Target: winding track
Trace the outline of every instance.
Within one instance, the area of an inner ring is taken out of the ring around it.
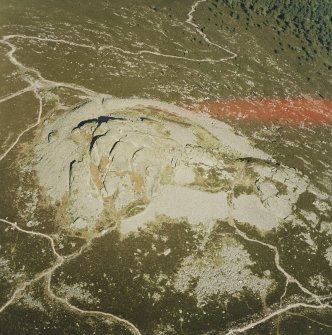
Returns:
[[[169,54],[165,54],[160,52],[148,50],[140,50],[135,52],[124,49],[117,46],[111,45],[104,45],[98,46],[75,42],[62,39],[45,38],[43,37],[31,36],[20,34],[8,35],[4,36],[0,42],[4,43],[8,42],[13,39],[21,39],[34,40],[42,42],[50,42],[59,44],[63,44],[93,50],[97,52],[103,50],[112,49],[121,53],[128,55],[133,55],[137,56],[147,54],[153,55],[159,57],[183,60],[191,62],[198,62],[217,63],[224,62],[228,61],[237,57],[237,54],[224,47],[219,44],[212,42],[208,37],[193,20],[193,15],[196,11],[198,7],[201,3],[207,2],[209,0],[197,0],[192,6],[187,16],[187,20],[184,22],[186,23],[194,28],[197,34],[199,34],[207,44],[211,45],[225,52],[230,54],[230,56],[216,59],[209,58],[207,57],[198,59],[184,56],[180,56]]]
[[[204,62],[215,63],[228,61],[235,58],[237,54],[209,40],[207,36],[193,20],[194,14],[201,3],[207,2],[207,0],[197,0],[192,6],[187,16],[186,23],[192,26],[196,31],[208,44],[212,45],[221,50],[228,52],[230,56],[225,58],[213,59],[209,58],[195,59],[189,57],[164,54],[148,50],[142,50],[137,52],[133,52],[111,45],[96,46],[78,43],[61,39],[44,38],[19,34],[15,35],[6,35],[0,41],[0,43],[9,48],[9,52],[6,55],[8,59],[22,74],[23,80],[27,82],[28,86],[26,88],[0,98],[0,103],[7,101],[28,92],[33,92],[35,96],[39,101],[39,108],[36,123],[30,126],[20,133],[16,139],[0,157],[0,162],[6,157],[19,141],[23,135],[39,125],[41,120],[43,109],[43,100],[41,94],[42,91],[60,87],[66,88],[80,92],[88,97],[104,96],[104,95],[91,90],[76,84],[51,81],[44,78],[39,71],[32,67],[28,67],[22,63],[15,57],[16,47],[11,40],[20,39],[34,40],[65,44],[77,47],[91,49],[97,51],[108,49],[112,49],[127,55],[140,55],[149,54],[161,57],[179,59],[192,62]],[[87,247],[91,244],[92,239],[77,252],[71,255],[64,257],[56,251],[54,239],[49,235],[20,228],[17,224],[4,219],[0,219],[1,223],[9,225],[14,229],[24,233],[44,238],[48,240],[53,253],[56,257],[56,261],[53,266],[35,275],[33,279],[22,283],[18,286],[10,298],[4,305],[0,307],[0,313],[17,300],[22,292],[30,285],[42,279],[47,280],[47,291],[50,297],[58,301],[71,310],[77,313],[110,318],[112,320],[121,322],[136,335],[140,335],[139,331],[133,324],[126,320],[118,317],[112,314],[99,311],[93,311],[83,310],[71,304],[65,299],[57,296],[51,289],[51,279],[54,272],[65,263],[80,256]],[[231,222],[239,236],[253,243],[258,243],[274,251],[275,255],[275,264],[278,269],[286,278],[285,292],[280,299],[284,298],[288,283],[293,282],[306,294],[316,301],[318,305],[308,304],[304,302],[291,304],[280,308],[268,314],[264,317],[239,328],[230,329],[226,335],[242,333],[279,315],[300,307],[318,309],[332,308],[329,304],[322,302],[319,297],[307,289],[295,278],[289,274],[281,267],[278,249],[274,246],[251,238],[236,227],[235,223]],[[93,238],[97,239],[101,234]],[[115,228],[109,228],[109,231]]]
[[[90,240],[76,252],[67,256],[62,256],[57,252],[53,238],[46,234],[27,230],[20,228],[17,224],[4,219],[0,219],[0,222],[10,225],[12,228],[24,233],[40,237],[47,239],[50,243],[53,254],[56,256],[56,261],[54,265],[35,275],[35,277],[27,281],[20,284],[16,289],[9,300],[0,308],[0,313],[2,312],[19,298],[21,293],[29,286],[38,281],[46,278],[47,286],[47,294],[53,299],[58,301],[69,309],[77,313],[100,317],[105,317],[123,324],[131,331],[133,335],[141,335],[141,334],[134,324],[113,314],[100,311],[83,310],[71,304],[65,299],[57,296],[51,288],[51,284],[52,274],[65,263],[78,257],[90,246],[93,240],[116,228],[117,227],[110,228],[104,231]]]

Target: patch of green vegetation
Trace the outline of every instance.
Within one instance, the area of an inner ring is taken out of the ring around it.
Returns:
[[[55,242],[57,251],[62,255],[68,255],[72,254],[77,251],[86,243],[86,239],[78,236],[75,236],[68,231],[68,229],[63,229],[65,230],[60,230],[56,236],[52,236]]]
[[[15,289],[26,280],[30,280],[37,274],[50,267],[56,259],[52,251],[50,243],[47,239],[42,237],[24,233],[12,228],[8,224],[0,222],[0,243],[1,247],[0,264],[0,289],[2,293],[0,297],[0,304],[2,305],[9,300]]]
[[[0,236],[1,252],[2,256],[9,259],[13,272],[16,273],[24,272],[23,279],[25,276],[30,277],[46,268],[50,266],[55,259],[54,255],[51,248],[50,241],[47,239],[42,237],[24,233],[12,228],[4,223],[1,223],[0,228],[1,232]]]
[[[90,292],[100,300],[99,308],[105,311],[109,311],[117,315],[121,315],[137,324],[147,334],[151,334],[157,320],[179,326],[179,322],[174,314],[179,309],[179,305],[196,306],[194,299],[174,291],[169,282],[184,258],[189,255],[196,249],[200,235],[191,228],[188,222],[176,221],[160,217],[157,223],[152,223],[143,231],[137,234],[132,234],[123,238],[117,230],[100,238],[93,244],[91,249],[59,271],[56,275],[53,282],[55,286],[59,283],[64,282],[69,285],[75,282],[86,282]],[[81,271],[85,268],[90,271]],[[161,296],[160,300],[156,297]]]
[[[283,222],[278,228],[274,234],[266,235],[265,241],[269,243],[275,243],[278,249],[280,256],[280,263],[283,268],[299,280],[304,286],[309,288],[317,294],[327,294],[329,290],[328,287],[322,287],[311,281],[315,276],[319,274],[325,283],[329,283],[332,276],[332,269],[325,257],[325,252],[332,242],[332,237],[326,234],[321,232],[316,228],[297,223],[289,222]]]
[[[261,277],[268,273],[269,277],[274,279],[274,284],[267,293],[266,302],[269,306],[278,302],[283,292],[286,281],[284,276],[277,268],[275,262],[275,255],[274,251],[269,248],[264,246],[257,242],[249,241],[243,238],[238,235],[234,235],[250,254],[250,256],[254,263],[250,268],[254,274]],[[240,229],[243,232],[250,238],[254,239],[258,241],[263,241],[264,239],[262,235],[256,228],[251,225],[247,224],[237,224]]]
[[[272,182],[276,187],[278,191],[278,195],[287,195],[288,193],[287,185],[282,183],[278,181],[273,180],[269,180],[267,177],[267,180]]]
[[[293,94],[305,93],[327,97],[331,97],[329,80],[332,68],[330,63],[331,55],[332,31],[332,8],[330,0],[318,1],[294,1],[284,0],[276,2],[271,0],[243,0],[239,1],[227,0],[215,0],[205,9],[197,13],[200,22],[204,22],[204,31],[215,41],[221,33],[226,38],[232,34],[237,43],[231,50],[238,52],[237,62],[241,73],[247,78],[248,82],[252,81],[256,93],[263,90],[265,94],[271,96],[278,95],[284,96],[287,90]],[[292,71],[293,80],[287,78],[286,71]],[[254,56],[248,58],[249,53]],[[286,88],[290,83],[292,87]],[[265,89],[260,86],[265,84]],[[249,91],[249,86],[244,90]]]
[[[280,256],[280,264],[287,272],[295,277],[306,287],[316,294],[328,294],[328,284],[332,275],[332,270],[325,258],[324,254],[332,241],[332,237],[320,232],[315,228],[307,227],[303,224],[288,222],[282,222],[277,228],[265,234],[261,234],[258,230],[249,225],[238,224],[239,228],[249,237],[276,246]],[[265,269],[269,269],[274,276],[278,278],[275,290],[268,295],[267,300],[270,303],[276,303],[283,292],[285,281],[285,277],[276,269],[274,261],[274,252],[270,249],[265,247],[260,244],[241,240],[256,262],[252,268],[255,273],[259,273]],[[298,296],[301,292],[297,290],[289,290],[287,297]],[[318,285],[314,278],[319,274],[321,283],[323,286]]]
[[[254,193],[254,189],[252,185],[244,185],[238,184],[236,185],[235,185],[233,190],[234,194],[235,199],[236,198],[242,194],[246,194],[248,195]]]
[[[299,308],[283,316],[279,326],[279,330],[281,334],[290,335],[309,335],[322,334],[327,335],[331,334],[331,330],[330,326],[332,318],[331,319],[331,314],[329,311],[321,310],[316,311],[308,309]]]
[[[300,194],[299,198],[296,204],[296,205],[298,209],[302,209],[308,212],[313,211],[311,212],[315,212],[317,210],[315,206],[314,207],[314,203],[316,200],[316,196],[308,191],[303,192],[305,193]]]
[[[244,0],[240,1],[226,0],[220,0],[225,3],[232,9],[231,16],[235,14],[238,20],[241,14],[247,19],[248,25],[254,25],[261,27],[257,18],[262,16],[264,26],[271,26],[280,34],[284,34],[289,31],[293,35],[299,39],[302,43],[307,42],[301,49],[306,52],[306,46],[315,44],[327,52],[331,51],[332,34],[331,27],[331,21],[332,9],[330,0],[316,0],[308,2],[303,0],[294,2],[289,0],[283,0],[276,2],[272,0]],[[307,54],[308,58],[313,55]]]
[[[209,329],[209,334],[217,334],[228,329],[230,324],[235,320],[244,320],[250,315],[260,312],[262,308],[262,305],[259,297],[249,290],[244,289],[239,295],[219,294],[212,297],[206,303],[203,308],[203,313],[196,314],[196,320],[189,319],[184,321],[183,328],[183,333],[187,335],[206,334],[207,329]]]
[[[101,301],[94,306],[88,305],[84,302],[74,301],[81,308],[96,308],[119,315],[136,324],[141,331],[149,335],[155,334],[162,329],[169,329],[168,334],[182,333],[187,335],[224,330],[231,322],[238,321],[262,310],[262,304],[261,297],[245,289],[235,296],[227,294],[220,294],[210,297],[202,307],[198,304],[195,295],[191,293],[194,285],[185,292],[181,292],[175,289],[173,281],[178,270],[186,257],[194,255],[198,257],[204,250],[213,254],[213,250],[220,248],[226,243],[234,243],[233,228],[224,222],[217,223],[207,239],[207,230],[191,226],[188,222],[181,220],[174,220],[160,215],[155,222],[151,222],[144,230],[122,237],[118,231],[113,231],[95,241],[89,249],[76,259],[66,264],[57,271],[51,282],[55,292],[62,282],[68,285],[79,283],[84,283],[84,287],[95,297]],[[273,267],[273,258],[270,252],[249,244],[244,246],[256,263],[251,269],[259,276],[263,276],[264,271]],[[268,301],[274,301],[270,291]],[[277,278],[273,269],[270,277]],[[263,259],[266,264],[261,263]]]
[[[1,335],[10,335],[14,334],[27,335],[40,335],[44,334],[53,335],[63,334],[80,335],[103,334],[132,335],[132,332],[123,323],[117,322],[110,322],[110,318],[88,314],[81,314],[69,309],[63,304],[49,297],[46,292],[42,281],[39,281],[28,287],[15,303],[7,307],[0,315],[0,325]]]
[[[329,0],[302,1],[243,0],[239,1],[217,0],[199,3],[192,19],[211,41],[227,49],[223,50],[204,40],[193,27],[186,23],[193,1],[143,0],[133,6],[127,1],[103,2],[92,9],[89,1],[81,1],[79,9],[75,8],[67,1],[41,6],[37,0],[27,0],[25,7],[18,0],[11,0],[10,5],[6,3],[1,4],[2,20],[4,26],[11,24],[30,26],[30,34],[37,36],[46,24],[54,28],[54,36],[98,47],[104,45],[116,46],[133,53],[129,55],[112,49],[102,50],[84,49],[66,45],[40,41],[38,45],[24,40],[24,51],[18,50],[20,60],[29,66],[35,66],[48,79],[63,82],[73,82],[118,97],[134,97],[151,98],[172,102],[205,100],[208,96],[212,100],[230,98],[298,95],[302,93],[331,97],[329,78],[331,74],[331,5]],[[162,57],[151,54],[134,54],[143,50],[156,47],[160,53],[183,57],[184,59]],[[231,58],[234,53],[238,54],[236,58],[221,63],[195,62],[186,59],[209,59]],[[65,26],[59,24],[59,18],[65,22]],[[124,15],[124,8],[131,10]],[[34,20],[37,16],[43,19]]]

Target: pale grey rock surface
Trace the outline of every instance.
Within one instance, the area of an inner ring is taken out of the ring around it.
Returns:
[[[217,220],[227,220],[232,218],[241,223],[248,223],[262,230],[272,229],[291,214],[293,206],[308,186],[308,182],[294,170],[283,166],[276,168],[274,160],[268,155],[252,146],[246,138],[235,133],[229,125],[211,118],[204,114],[194,113],[172,105],[156,101],[135,99],[125,100],[102,97],[86,103],[61,116],[56,116],[45,122],[35,148],[35,168],[39,182],[51,200],[60,203],[69,214],[70,230],[95,230],[97,223],[107,218],[120,223],[120,230],[125,234],[138,229],[160,215],[176,218],[184,218],[193,224],[203,224],[211,228]],[[237,195],[231,205],[229,196],[238,180],[238,172],[251,188],[251,192]]]

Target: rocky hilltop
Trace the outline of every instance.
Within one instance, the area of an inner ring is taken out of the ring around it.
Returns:
[[[86,103],[59,117],[55,117],[45,122],[35,144],[35,168],[39,184],[49,197],[51,203],[60,202],[60,210],[67,213],[64,221],[58,224],[73,232],[94,231],[121,222],[121,230],[125,233],[136,230],[159,215],[165,215],[174,218],[185,218],[193,224],[202,224],[212,227],[216,220],[234,218],[242,222],[251,224],[260,229],[268,230],[279,225],[279,221],[292,215],[292,207],[308,186],[308,182],[294,170],[286,167],[277,167],[276,162],[267,154],[251,146],[247,139],[234,133],[230,127],[220,121],[170,105],[146,100],[120,100],[101,98]]]
[[[102,334],[117,335],[320,335],[332,334],[332,163],[331,0],[200,0],[78,1],[5,0],[0,4],[0,335]]]

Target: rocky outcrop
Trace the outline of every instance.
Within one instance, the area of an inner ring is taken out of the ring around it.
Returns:
[[[285,167],[276,168],[271,157],[250,145],[246,138],[236,135],[228,125],[201,114],[192,113],[174,106],[152,101],[103,99],[87,103],[45,123],[35,148],[36,161],[35,166],[40,185],[45,189],[52,202],[57,203],[68,212],[70,224],[68,228],[74,231],[95,230],[97,223],[105,226],[109,222],[122,222],[122,233],[138,229],[158,215],[164,215],[176,218],[185,217],[194,224],[203,223],[210,227],[218,219],[226,220],[232,215],[236,220],[256,225],[259,229],[271,229],[289,215],[300,193],[306,189],[306,182],[293,171]],[[237,186],[243,187],[242,194],[235,194],[232,201],[229,196]]]

